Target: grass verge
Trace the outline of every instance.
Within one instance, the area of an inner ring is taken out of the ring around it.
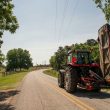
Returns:
[[[0,76],[0,90],[14,89],[16,88],[24,77],[29,71],[23,71],[21,72],[17,72],[11,73],[11,74],[4,77]]]
[[[44,73],[53,77],[57,77],[56,78],[58,77],[58,72],[52,69],[47,70],[43,71]]]

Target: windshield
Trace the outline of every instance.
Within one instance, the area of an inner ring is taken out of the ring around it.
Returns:
[[[90,53],[88,52],[78,52],[77,55],[77,61],[78,59],[77,63],[80,64],[89,64],[91,62],[90,59]]]

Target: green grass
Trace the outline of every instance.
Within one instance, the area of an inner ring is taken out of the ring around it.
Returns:
[[[14,89],[16,88],[24,77],[29,71],[23,71],[21,72],[15,72],[11,74],[4,77],[2,76],[0,76],[0,90]]]
[[[57,77],[56,78],[58,77],[58,72],[52,69],[47,70],[43,71],[44,73],[53,77]]]

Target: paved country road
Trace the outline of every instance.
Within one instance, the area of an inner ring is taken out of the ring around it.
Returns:
[[[47,75],[43,74],[43,70],[37,70],[39,71],[34,71],[29,73],[24,79],[20,88],[20,90],[19,94],[14,97],[12,101],[12,102],[14,106],[15,110],[110,110],[110,94],[104,93],[105,92],[97,93],[89,92],[82,90],[78,90],[77,93],[73,94],[70,94],[66,92],[62,89],[57,86],[57,79]]]

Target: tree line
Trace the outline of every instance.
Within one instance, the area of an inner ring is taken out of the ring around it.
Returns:
[[[64,68],[65,64],[66,66],[67,54],[70,49],[71,50],[75,49],[76,50],[91,50],[89,51],[93,50],[91,54],[93,55],[91,55],[93,60],[99,63],[100,62],[99,59],[99,47],[97,41],[93,39],[89,39],[84,43],[76,44],[78,43],[74,44],[70,45],[72,46],[59,47],[57,51],[58,52],[55,52],[53,56],[51,56],[50,60],[50,64],[52,67],[54,69],[58,71],[60,69]]]
[[[1,47],[3,42],[2,37],[5,31],[9,31],[11,33],[15,33],[18,28],[19,28],[19,24],[17,19],[13,12],[14,6],[13,2],[12,1],[14,0],[0,0],[0,65],[1,67],[4,60],[4,55],[2,54]],[[110,0],[93,0],[97,6],[97,7],[101,9],[104,14],[106,19],[109,24],[110,20]],[[51,59],[55,59],[55,55],[58,60],[57,56],[59,56],[59,52],[57,52],[56,53],[53,57],[53,58]],[[86,45],[80,44],[75,44],[75,47],[79,47],[80,45],[84,46]],[[62,51],[66,49],[64,48],[59,48],[59,50],[57,51]],[[93,47],[97,49],[97,46]],[[56,66],[59,68],[59,65]],[[55,60],[51,61],[53,62]],[[60,58],[59,61],[61,60]],[[72,46],[71,47],[72,49]],[[97,57],[96,58],[97,60]]]

